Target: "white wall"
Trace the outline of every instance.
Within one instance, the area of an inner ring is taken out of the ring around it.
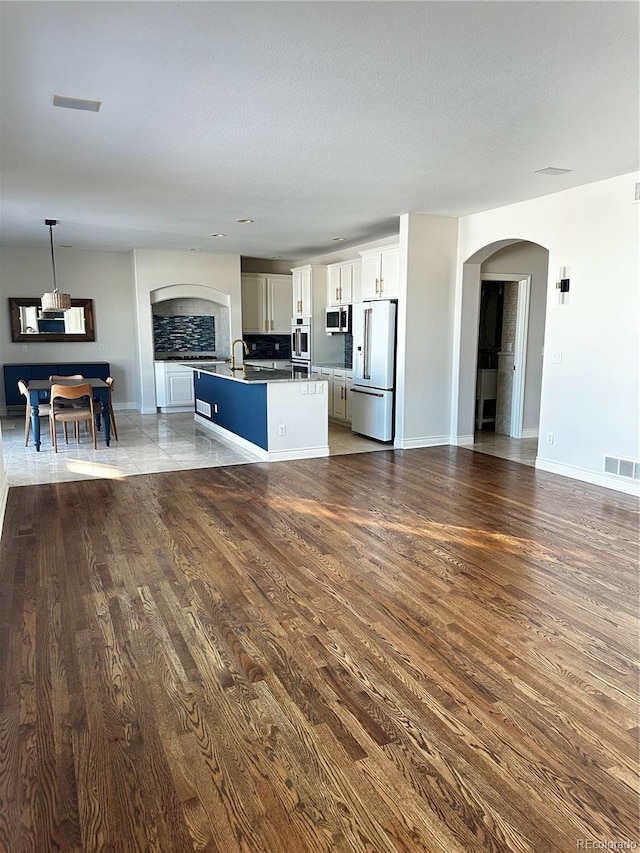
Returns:
[[[477,266],[485,259],[484,248],[502,241],[527,240],[549,249],[544,366],[543,370],[538,467],[629,492],[638,492],[638,482],[604,473],[604,455],[640,460],[639,387],[639,271],[638,244],[640,205],[633,203],[636,175],[630,174],[460,219],[459,235],[454,368],[454,395],[453,422],[462,438],[467,427],[469,368],[475,356],[468,349],[469,318],[478,295],[474,292]],[[567,267],[571,285],[565,304],[559,304],[555,283],[562,267]],[[552,353],[561,354],[561,364],[551,363]],[[546,444],[546,433],[553,433],[554,444]]]
[[[136,344],[138,361],[138,383],[137,394],[138,408],[144,413],[156,413],[152,312],[150,307],[156,291],[163,290],[162,299],[170,298],[175,290],[175,296],[194,296],[198,298],[223,299],[229,303],[231,322],[231,339],[242,338],[240,256],[171,251],[135,250],[133,256],[135,299]]]
[[[457,229],[458,219],[422,214],[406,214],[400,217],[400,275],[403,291],[398,303],[398,326],[395,446],[406,448],[450,443],[451,383]]]
[[[2,432],[0,424],[0,538],[2,535],[3,525],[7,499],[8,495],[8,477],[6,471],[3,453]]]
[[[50,250],[0,247],[0,360],[1,364],[68,361],[109,361],[115,380],[114,403],[116,407],[130,407],[135,405],[135,364],[132,269],[130,252],[106,252],[56,248],[56,274],[59,288],[74,298],[92,298],[94,303],[96,342],[51,343],[43,342],[23,344],[11,342],[8,306],[8,297],[31,297],[38,298],[52,287],[52,272]],[[4,412],[4,379],[0,376],[0,404]]]
[[[548,252],[540,246],[525,242],[514,244],[500,250],[488,258],[481,266],[482,274],[522,274],[531,276],[529,315],[527,344],[523,423],[523,430],[537,430],[539,424],[542,375],[542,351],[544,343],[548,271]]]

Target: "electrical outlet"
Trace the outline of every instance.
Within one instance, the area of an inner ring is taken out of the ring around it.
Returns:
[[[562,362],[562,352],[553,352],[551,356],[551,363],[554,364],[561,364]]]
[[[546,441],[549,445],[554,443],[554,433],[552,432],[548,432],[546,437]]]
[[[275,343],[274,347],[275,349],[275,351],[279,351],[280,347],[279,343]]]
[[[286,425],[283,424],[279,426],[279,436],[285,436],[286,434]]]
[[[28,346],[25,344],[23,344],[22,347],[22,352],[27,352],[28,350]]]

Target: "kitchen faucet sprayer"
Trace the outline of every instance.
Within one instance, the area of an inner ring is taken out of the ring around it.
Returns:
[[[243,369],[242,364],[240,367],[236,367],[235,356],[235,345],[240,342],[243,346],[244,352],[245,355],[249,355],[249,348],[246,342],[242,339],[236,339],[232,342],[231,353],[231,364],[230,369],[233,371]]]

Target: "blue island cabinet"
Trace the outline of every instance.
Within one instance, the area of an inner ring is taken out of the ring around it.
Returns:
[[[268,451],[267,396],[267,384],[236,382],[207,373],[194,370],[195,404],[197,415],[263,449]]]

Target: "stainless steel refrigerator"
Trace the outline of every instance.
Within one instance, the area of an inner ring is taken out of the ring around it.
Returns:
[[[352,312],[353,356],[354,380],[352,402],[352,431],[383,441],[393,441],[396,334],[396,303],[382,300],[354,304]]]

